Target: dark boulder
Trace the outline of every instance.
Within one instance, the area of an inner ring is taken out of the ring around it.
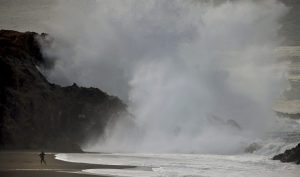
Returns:
[[[291,149],[285,151],[284,153],[280,154],[277,155],[273,157],[273,160],[280,160],[282,162],[295,162],[296,164],[300,164],[300,142],[297,146]]]

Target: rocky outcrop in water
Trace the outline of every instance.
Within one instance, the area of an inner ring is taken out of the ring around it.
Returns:
[[[274,155],[273,160],[280,160],[282,162],[295,162],[296,164],[300,164],[300,142],[297,146],[289,150],[287,150],[283,153],[275,156]]]
[[[0,30],[0,149],[45,149],[61,151],[80,151],[79,144],[86,140],[87,136],[97,136],[102,133],[106,124],[118,117],[118,114],[126,110],[126,106],[118,97],[111,96],[96,88],[88,88],[80,87],[75,84],[67,87],[62,87],[58,85],[49,83],[39,70],[38,67],[48,67],[41,53],[36,37],[45,37],[45,34],[40,35],[32,32],[27,32],[23,33],[9,30]]]

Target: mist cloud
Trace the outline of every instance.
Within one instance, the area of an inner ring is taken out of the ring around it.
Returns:
[[[231,1],[215,4],[210,1],[131,0],[115,1],[60,1],[53,10],[58,17],[48,23],[50,33],[55,39],[53,46],[44,49],[44,54],[57,60],[54,69],[47,72],[47,76],[50,81],[65,85],[75,82],[84,86],[94,86],[120,97],[128,103],[130,112],[134,115],[137,130],[131,130],[125,126],[124,120],[107,129],[105,137],[86,146],[99,151],[108,150],[113,151],[192,152],[230,153],[239,151],[240,146],[249,139],[266,130],[273,121],[273,114],[271,110],[272,101],[276,98],[280,91],[282,85],[281,78],[283,70],[278,64],[274,49],[279,45],[281,40],[277,33],[280,28],[279,20],[287,10],[283,4],[273,0],[257,1]],[[242,132],[228,125],[228,120],[233,120],[243,128]]]

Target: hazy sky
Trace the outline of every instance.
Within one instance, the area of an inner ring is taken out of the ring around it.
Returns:
[[[45,32],[44,23],[49,20],[51,15],[50,12],[51,9],[56,2],[56,0],[0,0],[0,29],[8,29],[22,31],[26,31]]]

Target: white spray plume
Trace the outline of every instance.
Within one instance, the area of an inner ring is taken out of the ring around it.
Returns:
[[[278,34],[280,27],[279,20],[287,10],[284,5],[274,0],[252,1],[227,1],[220,3],[215,3],[211,1],[181,0],[104,0],[102,1],[60,1],[54,12],[59,16],[49,23],[49,32],[56,40],[52,47],[45,49],[45,54],[58,59],[53,70],[48,72],[48,77],[51,81],[62,84],[68,84],[75,82],[84,86],[95,86],[118,96],[127,101],[129,108],[129,112],[133,114],[136,126],[134,130],[126,125],[126,118],[107,128],[106,135],[98,140],[90,143],[86,146],[89,150],[111,151],[184,152],[219,153],[232,153],[240,151],[243,142],[255,137],[269,128],[274,115],[271,110],[272,101],[278,96],[282,84],[281,80],[282,70],[277,64],[277,57],[274,53],[274,49],[281,43]]]

